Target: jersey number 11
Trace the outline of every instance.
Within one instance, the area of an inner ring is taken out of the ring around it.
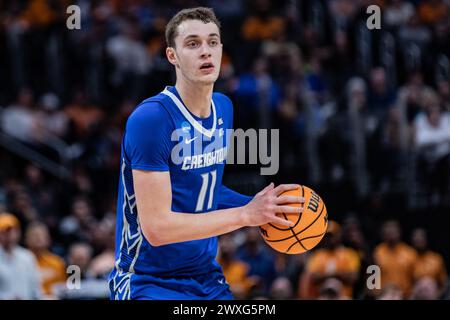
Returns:
[[[216,170],[215,170],[208,173],[201,174],[202,180],[202,185],[199,193],[197,202],[196,207],[196,212],[201,211],[204,209],[206,193],[209,183],[209,174],[211,174],[211,181],[208,200],[207,210],[211,209],[213,201],[214,190],[216,182]]]

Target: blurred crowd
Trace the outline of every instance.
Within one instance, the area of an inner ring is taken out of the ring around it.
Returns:
[[[401,300],[405,299],[422,300],[449,299],[450,294],[446,268],[442,255],[432,250],[429,246],[426,229],[418,228],[412,230],[410,241],[402,241],[402,228],[397,220],[387,220],[380,226],[380,241],[373,248],[369,247],[358,218],[354,216],[348,216],[341,225],[330,219],[326,234],[318,248],[300,255],[291,255],[275,252],[262,242],[258,229],[254,228],[220,237],[219,261],[223,268],[225,276],[236,298],[243,299],[313,299],[336,300],[353,299],[376,300]]]
[[[332,223],[328,234],[318,248],[309,253],[296,256],[276,254],[263,243],[257,229],[248,229],[220,237],[219,259],[236,296],[254,298],[438,299],[448,297],[445,265],[449,263],[450,239],[445,228],[450,202],[450,0],[288,0],[274,1],[206,0],[202,1],[100,0],[0,0],[0,156],[2,167],[0,176],[0,229],[0,298],[107,298],[106,278],[114,262],[115,211],[122,135],[127,117],[141,100],[159,92],[175,80],[172,67],[165,58],[164,27],[172,15],[182,8],[202,5],[212,7],[221,22],[224,51],[220,77],[214,89],[228,95],[235,104],[235,128],[280,128],[280,172],[271,181],[300,183],[311,186],[326,201]],[[230,165],[225,175],[225,184],[243,193],[254,194],[268,182],[253,166]],[[371,3],[381,7],[381,30],[368,30],[366,9]],[[66,8],[73,3],[81,8],[81,30],[68,30]],[[382,288],[367,291],[368,265],[380,265]],[[67,290],[66,281],[72,281],[69,265],[79,265],[83,290]]]

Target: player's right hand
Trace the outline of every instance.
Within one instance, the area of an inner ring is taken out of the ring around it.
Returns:
[[[255,196],[247,205],[243,207],[243,222],[245,226],[258,226],[269,223],[274,223],[291,228],[295,223],[278,216],[278,214],[285,213],[301,213],[304,209],[301,207],[294,207],[287,204],[304,203],[305,199],[303,197],[280,195],[286,191],[294,190],[300,187],[298,184],[282,184],[276,187],[272,183],[255,195]]]

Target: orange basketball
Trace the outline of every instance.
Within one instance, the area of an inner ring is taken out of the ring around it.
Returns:
[[[259,227],[262,236],[266,243],[274,249],[280,252],[290,254],[301,254],[315,247],[321,240],[325,234],[328,224],[328,217],[326,208],[324,203],[320,196],[307,186],[301,186],[300,188],[285,192],[281,195],[296,196],[300,196],[305,198],[304,204],[290,204],[293,206],[304,206],[304,211],[300,213],[283,213],[278,215],[295,223],[294,227],[287,227],[272,223],[266,224]]]

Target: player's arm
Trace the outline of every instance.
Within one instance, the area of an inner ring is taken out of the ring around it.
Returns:
[[[289,203],[301,203],[305,200],[301,197],[285,196],[278,196],[285,191],[295,189],[299,185],[280,185],[275,188],[272,183],[260,192],[245,206],[228,209],[218,210],[202,214],[171,212],[172,195],[171,191],[170,174],[166,171],[155,171],[133,170],[134,188],[138,214],[142,232],[151,245],[157,246],[212,237],[227,233],[246,226],[257,226],[271,222],[286,226],[292,226],[291,222],[277,216],[278,213],[299,213],[304,209],[297,207],[288,206]]]

